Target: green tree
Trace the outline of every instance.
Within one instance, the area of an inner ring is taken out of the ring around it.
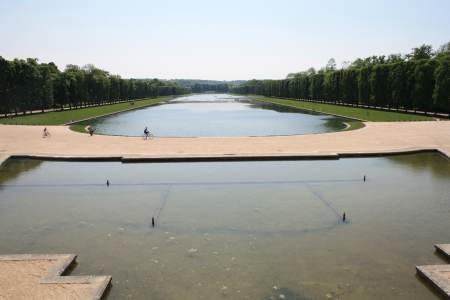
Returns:
[[[387,105],[389,102],[388,94],[389,96],[388,87],[388,83],[389,69],[385,64],[374,65],[370,77],[370,83],[371,91],[370,100],[372,105],[381,106]]]
[[[407,82],[408,84],[407,66],[405,62],[400,62],[392,65],[391,69],[389,73],[389,79],[391,94],[392,101],[392,105],[397,108],[401,107],[405,107],[410,95],[409,96]]]
[[[435,64],[429,60],[420,60],[416,65],[414,71],[414,85],[413,100],[414,108],[426,111],[429,111],[432,107],[432,100],[434,85],[434,78]]]
[[[342,71],[341,86],[342,95],[342,99],[347,102],[350,103],[354,104],[358,102],[358,74],[357,70],[353,69],[347,69]]]
[[[422,46],[415,48],[412,49],[412,53],[408,56],[412,59],[417,60],[425,59],[429,59],[432,57],[433,53],[433,49],[431,45],[429,45],[423,44]]]
[[[435,81],[435,85],[433,95],[433,103],[436,109],[441,112],[446,112],[450,114],[450,55],[445,57],[440,58],[437,62],[437,66],[434,73]]]
[[[11,102],[10,104],[11,78],[12,76],[11,71],[12,73],[11,64],[7,60],[0,56],[0,113],[2,113],[6,115],[10,112]]]

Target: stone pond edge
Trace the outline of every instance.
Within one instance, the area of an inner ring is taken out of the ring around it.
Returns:
[[[303,154],[299,153],[285,154],[276,153],[270,154],[235,154],[231,153],[223,154],[198,154],[194,155],[190,154],[184,155],[75,155],[53,154],[26,153],[4,154],[0,156],[0,167],[9,159],[36,159],[52,161],[119,161],[123,163],[152,162],[212,162],[235,161],[271,161],[294,160],[324,160],[329,159],[334,160],[344,158],[348,158],[357,157],[361,158],[366,157],[376,157],[422,153],[433,152],[441,154],[445,158],[450,159],[450,153],[438,148],[407,148],[405,149],[395,150],[369,151],[365,152],[321,153]]]

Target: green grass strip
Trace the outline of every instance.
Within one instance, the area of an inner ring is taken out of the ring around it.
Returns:
[[[404,121],[424,121],[435,120],[431,117],[405,113],[386,111],[372,109],[352,107],[338,105],[319,103],[309,102],[298,100],[291,100],[256,96],[252,98],[258,101],[271,103],[303,109],[322,113],[329,114],[366,121],[380,122],[387,121],[385,122]],[[355,127],[350,129],[356,129]]]
[[[148,99],[136,100],[132,102],[128,102],[92,107],[77,109],[60,111],[40,113],[29,115],[10,117],[4,118],[0,118],[0,124],[25,125],[62,125],[70,122],[74,122],[105,115],[127,110],[140,108],[157,104],[170,98],[173,96],[161,97]]]
[[[86,129],[85,131],[86,125],[82,124],[72,124],[68,127],[73,131],[83,133],[87,133]]]
[[[362,128],[365,126],[363,122],[356,120],[352,120],[344,122],[350,126],[343,130],[344,131],[354,130]]]

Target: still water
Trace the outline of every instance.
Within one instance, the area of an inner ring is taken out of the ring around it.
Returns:
[[[345,119],[332,116],[312,113],[292,108],[257,102],[250,102],[248,98],[241,96],[234,96],[226,94],[200,94],[175,99],[166,103],[84,122],[85,125],[94,125],[97,133],[112,135],[141,136],[146,125],[155,136],[177,137],[210,136],[254,136],[277,135],[287,135],[338,131],[346,128]]]
[[[360,299],[438,299],[415,275],[415,265],[445,263],[433,252],[433,244],[450,242],[450,162],[439,155],[431,153],[380,158],[357,158],[320,161],[171,163],[151,164],[122,164],[118,162],[55,162],[32,160],[9,160],[0,171],[0,253],[77,253],[79,264],[72,274],[108,274],[113,276],[113,284],[108,299]],[[157,217],[157,228],[151,228],[151,216]],[[348,222],[341,222],[341,215],[345,210]],[[108,188],[105,183],[108,178],[111,184]]]

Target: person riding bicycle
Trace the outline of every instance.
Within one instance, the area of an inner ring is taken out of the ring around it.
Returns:
[[[144,131],[144,135],[146,139],[149,137],[150,133],[147,127],[145,127]]]

